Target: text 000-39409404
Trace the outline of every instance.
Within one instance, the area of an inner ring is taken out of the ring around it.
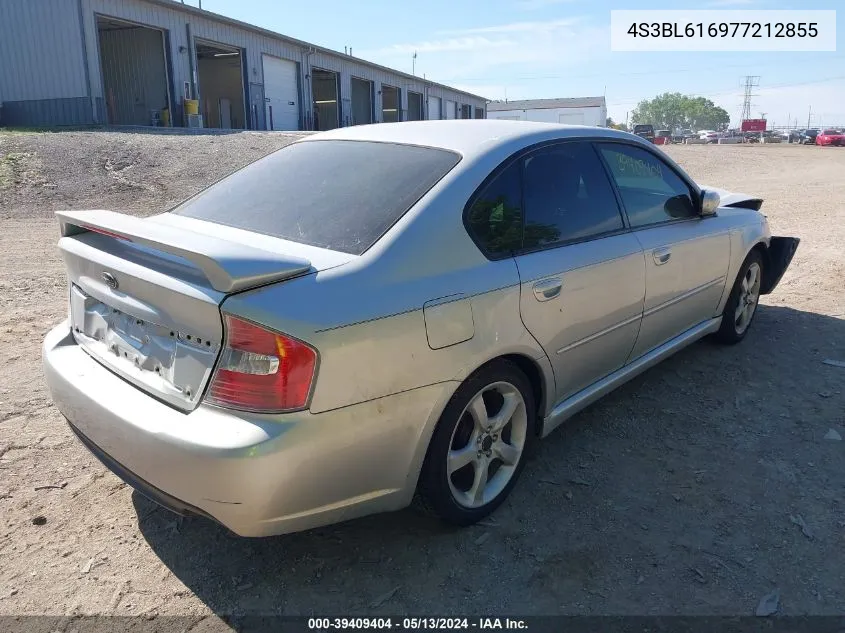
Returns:
[[[621,10],[611,12],[611,51],[745,51],[749,52],[782,51],[836,51],[836,12],[832,10],[695,10]]]
[[[481,617],[312,617],[307,619],[307,628],[311,631],[352,630],[388,630],[407,631],[430,630],[434,631],[451,630],[526,630],[528,627],[525,620],[519,618]]]

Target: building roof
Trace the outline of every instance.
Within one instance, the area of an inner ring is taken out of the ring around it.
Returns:
[[[605,97],[602,96],[598,97],[559,98],[553,99],[536,99],[509,101],[496,101],[488,103],[488,111],[528,110],[543,109],[570,108],[601,107],[605,107]]]
[[[483,154],[499,146],[515,143],[525,146],[542,141],[576,137],[640,139],[634,135],[613,129],[589,126],[494,119],[436,120],[350,126],[307,136],[299,142],[314,142],[324,140],[355,140],[418,145],[455,151],[467,158]]]
[[[180,0],[146,0],[146,1],[173,9],[225,23],[240,28],[255,32],[265,36],[283,40],[310,50],[345,58],[348,58],[363,64],[426,84],[442,88],[480,100],[489,101],[486,97],[467,92],[459,89],[385,66],[327,48],[316,45],[276,32],[190,5],[184,3]]]

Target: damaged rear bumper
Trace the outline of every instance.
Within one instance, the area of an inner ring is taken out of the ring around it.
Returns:
[[[777,236],[772,237],[767,252],[767,260],[765,263],[763,277],[761,288],[761,294],[769,294],[775,289],[791,262],[797,249],[800,239],[796,237],[788,237]]]

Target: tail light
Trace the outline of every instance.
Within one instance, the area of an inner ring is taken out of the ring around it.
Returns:
[[[316,351],[305,343],[232,316],[224,315],[226,342],[206,397],[206,402],[226,408],[264,412],[290,411],[305,408],[313,380],[317,357]]]

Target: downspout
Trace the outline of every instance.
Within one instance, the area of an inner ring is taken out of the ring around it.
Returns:
[[[307,49],[303,49],[304,60],[303,65],[303,103],[307,102],[308,106],[303,112],[304,119],[303,126],[306,130],[314,130],[313,119],[313,84],[312,69],[310,59],[315,52],[313,46]]]
[[[84,74],[86,86],[87,96],[91,110],[92,122],[98,125],[99,119],[96,104],[93,98],[93,93],[91,84],[90,69],[87,44],[84,23],[84,14],[82,0],[78,0],[78,12],[80,32],[82,44]]]
[[[198,100],[197,79],[196,70],[194,60],[195,49],[193,43],[192,34],[190,24],[186,22],[186,31],[188,50],[187,52],[188,56],[190,77],[191,93],[191,97]]]

